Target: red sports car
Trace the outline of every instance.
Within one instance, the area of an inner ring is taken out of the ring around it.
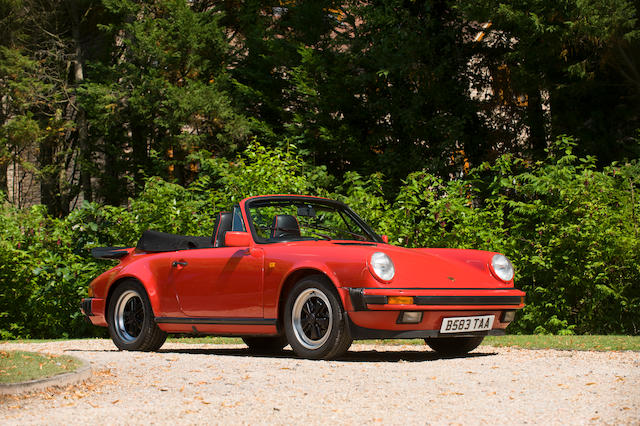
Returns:
[[[125,350],[153,351],[162,347],[168,333],[187,333],[241,337],[251,350],[258,352],[278,351],[288,344],[301,357],[316,359],[334,358],[346,352],[354,339],[423,338],[432,349],[446,355],[467,353],[479,345],[486,335],[503,334],[518,309],[524,306],[525,293],[514,288],[512,264],[501,254],[483,251],[455,249],[411,249],[388,245],[386,236],[379,236],[355,213],[343,203],[319,197],[287,195],[246,197],[229,212],[217,213],[213,237],[193,237],[145,231],[135,248],[110,247],[93,249],[93,256],[120,260],[119,264],[96,278],[89,286],[89,297],[82,300],[82,311],[94,325],[107,327],[116,347]]]

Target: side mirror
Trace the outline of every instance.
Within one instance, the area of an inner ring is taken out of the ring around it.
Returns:
[[[225,246],[230,247],[246,247],[250,246],[251,240],[252,242],[251,236],[248,232],[230,231],[225,232],[224,242]]]
[[[388,237],[387,235],[383,235],[381,236],[382,240],[385,244],[388,243],[389,239],[388,241]]]

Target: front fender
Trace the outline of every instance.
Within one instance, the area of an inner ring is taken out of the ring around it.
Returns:
[[[339,277],[325,263],[309,260],[305,260],[292,265],[288,268],[282,274],[277,285],[271,288],[265,287],[265,301],[264,314],[265,318],[277,318],[283,304],[286,303],[286,295],[293,286],[297,282],[305,276],[316,274],[322,274],[332,283],[344,306],[346,301],[344,293],[340,291],[342,286]]]

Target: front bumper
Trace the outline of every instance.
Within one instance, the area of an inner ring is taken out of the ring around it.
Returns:
[[[361,288],[348,288],[349,298],[354,311],[383,310],[440,310],[444,309],[451,310],[486,309],[519,309],[524,307],[525,292],[511,288],[503,289],[400,289]],[[410,297],[414,303],[404,304],[390,304],[389,299],[395,297]]]
[[[524,307],[525,292],[512,288],[472,289],[437,289],[415,288],[394,289],[374,288],[344,288],[346,305],[351,333],[354,339],[371,339],[445,337],[439,332],[444,318],[486,315],[494,315],[495,319],[491,330],[465,333],[446,334],[447,337],[462,337],[505,334],[505,330],[512,318],[507,319],[505,314]],[[403,323],[398,320],[403,312],[419,312],[422,316],[418,323]],[[413,303],[397,304],[397,297],[402,297],[404,301],[408,300]]]

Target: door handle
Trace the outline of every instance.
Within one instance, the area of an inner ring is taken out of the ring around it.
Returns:
[[[173,261],[172,263],[172,267],[185,266],[186,266],[189,264],[185,261]]]

